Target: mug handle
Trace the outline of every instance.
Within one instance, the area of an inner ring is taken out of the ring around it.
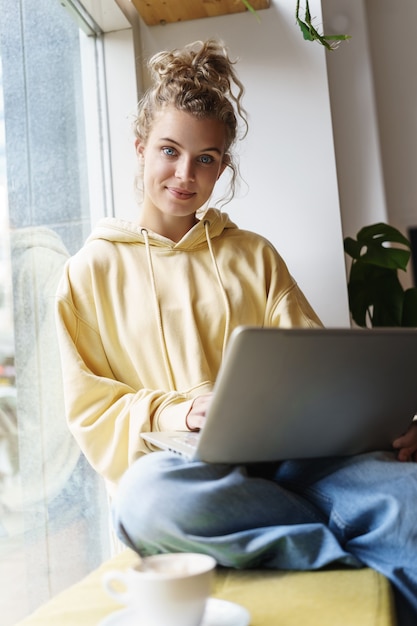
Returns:
[[[129,604],[131,596],[128,589],[127,578],[126,573],[121,571],[115,570],[110,570],[112,571],[105,572],[103,576],[102,581],[104,588],[109,595],[114,599],[119,602],[126,605]],[[121,583],[126,589],[126,591],[120,591],[114,587],[114,583]]]

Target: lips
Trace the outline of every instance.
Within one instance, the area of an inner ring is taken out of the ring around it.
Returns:
[[[195,195],[195,192],[193,192],[183,189],[179,188],[167,187],[168,191],[176,198],[180,200],[187,200],[191,198]]]

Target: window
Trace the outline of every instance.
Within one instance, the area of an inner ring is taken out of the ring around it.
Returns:
[[[111,180],[107,174],[109,166],[103,81],[103,55],[100,29],[82,12],[75,11],[79,23],[63,5],[77,8],[77,3],[66,0],[0,0],[1,23],[0,78],[0,579],[1,586],[0,611],[2,626],[10,626],[55,594],[96,567],[109,553],[108,509],[103,484],[83,458],[65,423],[58,349],[54,329],[54,294],[65,260],[81,247],[90,231],[92,220],[112,212]]]

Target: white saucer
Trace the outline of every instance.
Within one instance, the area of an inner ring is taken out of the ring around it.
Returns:
[[[249,626],[250,622],[250,615],[248,611],[240,605],[224,600],[214,598],[210,598],[207,603],[206,609],[201,626]],[[136,621],[135,612],[131,609],[123,609],[110,615],[100,622],[99,626],[134,626],[138,623]]]
[[[210,598],[207,602],[206,609],[201,626],[249,626],[250,622],[250,613],[242,606],[232,602],[214,598]]]

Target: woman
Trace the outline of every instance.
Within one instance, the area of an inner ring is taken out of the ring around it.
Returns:
[[[216,182],[226,169],[232,173],[231,189],[237,176],[231,150],[238,137],[238,118],[247,127],[242,101],[243,88],[225,48],[215,40],[156,55],[150,62],[153,84],[140,102],[136,125],[136,148],[143,181],[143,196],[138,224],[110,218],[100,223],[82,250],[69,261],[58,294],[58,326],[62,356],[66,405],[69,426],[91,464],[105,478],[114,502],[115,527],[123,540],[142,554],[164,551],[194,550],[210,553],[223,565],[235,567],[261,566],[290,569],[315,569],[338,561],[355,566],[366,564],[388,575],[398,590],[403,614],[417,615],[417,570],[412,557],[417,541],[413,515],[405,505],[417,495],[417,474],[414,464],[400,464],[390,455],[384,454],[247,467],[186,462],[168,453],[150,451],[139,433],[151,430],[198,430],[203,426],[212,388],[231,332],[237,325],[320,327],[320,322],[271,243],[254,233],[240,230],[223,212],[207,207]],[[417,450],[416,428],[412,427],[406,437],[396,443],[402,459],[412,458]]]

